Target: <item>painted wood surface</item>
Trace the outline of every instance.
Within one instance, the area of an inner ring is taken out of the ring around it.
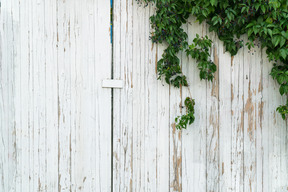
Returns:
[[[207,35],[213,40],[213,47],[211,51],[211,57],[218,67],[214,81],[210,82],[200,81],[196,62],[184,54],[180,54],[183,73],[187,76],[189,88],[184,87],[177,89],[166,84],[163,80],[157,81],[156,68],[156,62],[160,57],[165,46],[152,44],[148,37],[151,31],[148,19],[155,11],[152,7],[140,6],[132,0],[114,0],[114,77],[118,79],[124,79],[125,85],[122,90],[114,90],[113,117],[114,115],[113,140],[113,187],[115,191],[163,191],[232,192],[265,191],[269,192],[288,191],[288,131],[286,123],[275,110],[278,105],[285,103],[285,98],[280,96],[278,91],[279,87],[269,74],[273,64],[267,61],[265,51],[257,47],[250,51],[246,48],[240,50],[236,56],[232,57],[226,52],[222,42],[213,33],[209,33],[206,24],[200,25],[192,18],[182,27],[189,33],[189,42],[191,43],[196,34]],[[174,125],[174,118],[186,111],[182,109],[183,101],[188,96],[192,96],[196,101],[196,120],[187,130],[177,131]]]
[[[69,1],[55,0],[27,0],[23,1],[13,0],[9,1],[3,0],[1,4],[1,45],[0,82],[0,192],[19,191],[111,191],[111,156],[111,89],[103,89],[101,84],[102,80],[111,78],[111,61],[112,47],[110,39],[110,1],[73,0]]]
[[[214,41],[210,56],[218,68],[213,82],[200,81],[196,62],[183,53],[179,54],[183,71],[190,86],[177,89],[168,85],[162,80],[157,80],[157,60],[161,57],[165,46],[152,44],[149,38],[151,30],[149,18],[155,11],[153,7],[140,6],[133,0],[113,0],[113,50],[110,41],[110,2],[102,0],[24,0],[0,0],[0,165],[0,192],[17,191],[97,191],[133,191],[244,192],[288,192],[288,131],[287,124],[275,110],[278,105],[285,103],[285,98],[280,96],[276,82],[269,75],[272,65],[268,62],[265,51],[257,47],[250,51],[246,48],[240,50],[236,56],[232,57],[226,52],[222,42],[213,33],[209,33],[206,24],[200,25],[192,18],[183,27],[188,34],[190,43],[197,34],[207,35]],[[186,96],[191,96],[196,100],[195,122],[185,130],[179,131],[175,129],[174,118],[186,111],[182,109]],[[120,89],[109,89],[115,84],[103,87],[103,82],[111,82],[110,78],[123,82]]]

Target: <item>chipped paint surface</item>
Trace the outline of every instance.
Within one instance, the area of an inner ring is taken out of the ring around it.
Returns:
[[[111,54],[112,49],[110,41],[110,1],[73,0],[27,1],[10,0],[1,2],[0,29],[0,191],[112,191],[152,191],[239,192],[260,191],[267,192],[288,190],[288,131],[286,123],[275,110],[278,105],[285,103],[285,98],[280,96],[278,92],[279,87],[269,75],[272,65],[267,61],[265,50],[255,48],[256,52],[252,56],[246,48],[240,50],[238,54],[232,57],[226,52],[222,42],[213,33],[209,33],[206,24],[200,25],[192,18],[182,27],[190,35],[189,42],[191,43],[196,34],[207,35],[214,41],[210,56],[217,66],[214,82],[200,81],[196,62],[186,57],[185,53],[179,55],[183,72],[187,77],[189,87],[174,88],[168,85],[162,80],[157,80],[157,61],[163,53],[164,46],[154,44],[149,41],[150,27],[149,17],[155,11],[153,7],[141,7],[132,0],[114,0],[113,33],[113,77],[124,81],[123,90],[113,90],[113,104],[111,100],[111,90],[101,88],[101,80],[111,78]],[[195,111],[196,121],[185,130],[179,131],[175,129],[175,117],[186,112],[182,108],[186,96],[192,96],[196,102]]]
[[[102,90],[100,80],[111,77],[111,49],[109,29],[110,25],[110,1],[105,1],[75,0],[69,1],[55,0],[47,1],[41,0],[37,1],[31,0],[23,1],[11,0],[1,1],[0,22],[0,40],[1,57],[0,62],[0,191],[79,191],[111,191],[111,142],[104,143],[111,140],[111,123],[106,123],[111,121],[111,90]]]

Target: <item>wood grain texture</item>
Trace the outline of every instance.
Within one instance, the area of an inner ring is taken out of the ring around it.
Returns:
[[[111,78],[111,51],[112,46],[110,42],[110,2],[102,1],[68,1],[56,0],[48,1],[38,0],[39,1],[1,1],[1,35],[0,100],[1,132],[0,191],[111,191],[111,90],[103,90],[101,86],[101,80]]]
[[[138,191],[249,192],[281,192],[288,191],[288,133],[287,124],[275,110],[281,104],[285,103],[286,98],[279,95],[279,86],[269,75],[273,64],[268,61],[265,51],[257,47],[250,51],[246,48],[242,49],[232,58],[215,34],[209,32],[206,24],[198,24],[192,16],[183,27],[189,35],[190,44],[197,33],[203,36],[208,35],[213,41],[211,57],[218,67],[213,83],[200,80],[196,62],[184,53],[180,53],[182,71],[187,77],[189,86],[178,89],[168,85],[163,80],[157,80],[157,63],[166,45],[155,45],[149,39],[151,29],[149,18],[156,10],[153,6],[144,7],[133,0],[113,0],[113,54],[110,39],[110,2],[101,0],[50,0],[0,1],[0,192],[57,191]],[[196,121],[185,130],[179,131],[175,129],[175,117],[181,114],[185,114],[184,101],[187,96],[191,96],[196,101],[195,112]],[[102,79],[113,79],[123,81],[123,89],[102,88]]]
[[[245,48],[240,50],[236,56],[232,57],[226,52],[222,42],[213,33],[209,33],[206,26],[197,24],[193,18],[189,18],[189,22],[182,27],[189,33],[189,42],[191,43],[196,34],[208,35],[214,42],[211,52],[211,57],[218,67],[214,81],[210,82],[200,81],[197,65],[192,59],[180,54],[183,73],[187,76],[189,88],[176,89],[166,84],[163,80],[157,81],[153,79],[151,61],[156,62],[162,54],[165,46],[159,45],[156,53],[151,47],[155,46],[148,42],[147,35],[151,29],[146,19],[151,15],[151,7],[146,9],[130,1],[115,1],[114,12],[114,32],[120,30],[120,34],[114,34],[114,67],[117,71],[118,78],[124,77],[127,85],[125,91],[117,90],[114,99],[114,121],[114,155],[114,172],[113,179],[115,191],[222,191],[285,191],[288,182],[281,179],[287,179],[287,161],[284,157],[287,153],[287,136],[279,137],[278,133],[287,133],[287,125],[275,111],[278,104],[285,102],[279,95],[276,84],[269,75],[272,64],[267,62],[265,52],[257,47],[252,52]],[[183,101],[188,96],[192,96],[196,101],[196,121],[186,130],[178,131],[174,129],[174,117],[186,111],[182,109]],[[157,162],[156,167],[157,172],[152,183],[153,175],[150,171],[148,180],[148,170],[152,170],[155,166],[154,158]],[[115,132],[118,132],[123,123],[127,126],[115,139]],[[131,60],[127,60],[127,50],[132,50]],[[271,122],[268,117],[272,118],[274,114],[279,120]],[[115,63],[121,63],[122,73]],[[157,143],[153,134],[157,134]],[[126,104],[119,105],[124,100]],[[274,150],[274,156],[269,153]],[[122,110],[127,112],[118,114]],[[156,188],[152,187],[156,181]],[[284,171],[279,171],[281,166]],[[132,4],[132,10],[128,9]]]

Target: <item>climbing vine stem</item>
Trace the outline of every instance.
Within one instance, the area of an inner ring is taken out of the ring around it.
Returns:
[[[179,52],[184,51],[197,61],[201,79],[212,81],[216,70],[216,66],[210,59],[209,51],[212,42],[206,37],[196,36],[191,45],[187,43],[188,34],[182,29],[182,25],[186,23],[190,15],[194,16],[199,23],[206,22],[209,26],[209,31],[216,33],[219,39],[223,42],[226,49],[232,56],[236,55],[239,49],[243,47],[244,43],[240,36],[247,34],[249,40],[244,44],[250,49],[255,46],[255,42],[261,42],[261,47],[266,49],[267,56],[270,62],[274,62],[274,66],[271,72],[271,76],[276,79],[280,87],[279,91],[281,95],[287,96],[288,92],[288,3],[287,0],[186,0],[135,0],[139,3],[150,4],[154,4],[156,9],[155,14],[150,17],[152,29],[150,37],[153,43],[167,43],[167,47],[157,64],[158,78],[164,77],[166,82],[176,87],[184,86],[188,86],[186,76],[181,73],[180,61],[177,55]],[[192,98],[186,98],[185,103],[187,114],[176,118],[176,127],[180,129],[185,128],[194,121],[194,107],[195,103]],[[285,105],[279,106],[277,110],[285,120],[288,115],[288,100]]]

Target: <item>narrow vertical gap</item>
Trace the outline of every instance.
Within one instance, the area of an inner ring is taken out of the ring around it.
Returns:
[[[114,91],[112,87],[111,92],[111,192],[113,192],[113,143],[113,127],[114,125],[113,120],[114,108],[113,110],[114,98]],[[113,8],[113,0],[110,0],[110,32],[111,50],[111,79],[114,79],[114,64],[113,62],[114,60],[113,55],[114,57],[113,50],[114,52],[113,45],[113,13],[114,15]]]

